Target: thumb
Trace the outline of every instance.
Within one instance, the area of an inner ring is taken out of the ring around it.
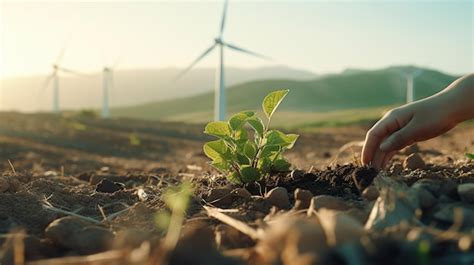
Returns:
[[[413,121],[409,122],[406,126],[395,132],[385,139],[380,146],[380,150],[384,152],[390,152],[397,151],[401,149],[414,143],[416,138],[417,127]]]

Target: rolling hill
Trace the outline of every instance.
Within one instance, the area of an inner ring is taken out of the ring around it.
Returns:
[[[315,112],[333,113],[344,111],[348,115],[355,112],[359,109],[380,109],[385,106],[402,104],[405,100],[405,91],[406,83],[399,72],[409,66],[400,66],[376,70],[356,70],[346,71],[339,74],[329,75],[310,80],[271,79],[265,80],[248,82],[229,87],[227,92],[228,112],[231,113],[247,109],[260,109],[260,104],[265,95],[271,91],[284,88],[290,89],[290,93],[280,107],[280,111],[287,114],[280,114],[288,119],[298,118],[303,123],[314,122]],[[113,115],[117,117],[125,117],[154,120],[165,120],[195,122],[204,122],[212,119],[213,103],[213,93],[209,92],[180,99],[156,102],[123,108],[113,109]],[[437,93],[457,77],[429,69],[424,69],[423,73],[415,80],[415,98],[419,99]]]
[[[136,105],[152,101],[163,101],[213,91],[215,68],[196,68],[189,72],[179,80],[174,80],[182,69],[176,68],[163,68],[161,69],[137,69],[133,70],[117,69],[114,74],[115,87],[111,94],[111,106],[118,106]],[[0,86],[2,93],[0,100],[0,106],[2,110],[28,111],[50,111],[52,104],[52,88],[49,87],[41,90],[47,76],[27,76],[0,80]],[[61,109],[72,110],[91,108],[99,108],[102,103],[102,72],[87,73],[81,76],[61,75],[59,80],[60,84],[60,101]],[[305,80],[317,78],[315,74],[304,70],[290,68],[285,66],[272,66],[249,69],[230,67],[226,68],[226,80],[229,86],[245,82],[262,79],[283,78],[299,80]]]

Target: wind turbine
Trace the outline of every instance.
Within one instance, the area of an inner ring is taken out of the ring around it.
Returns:
[[[103,71],[103,101],[101,117],[105,119],[110,117],[110,91],[113,90],[114,86],[114,71],[117,66],[119,62],[118,58],[115,63],[111,66],[104,66]]]
[[[214,43],[208,48],[199,56],[186,68],[177,76],[177,79],[186,73],[198,63],[202,59],[206,56],[217,47],[219,50],[219,63],[216,72],[215,92],[214,99],[214,121],[225,120],[226,110],[225,82],[224,75],[224,47],[230,48],[230,49],[244,53],[250,54],[250,55],[265,59],[270,59],[270,58],[254,52],[239,47],[235,45],[229,43],[223,40],[223,35],[225,26],[227,9],[228,4],[228,0],[225,0],[224,5],[219,34],[215,39],[214,37]]]
[[[422,69],[412,69],[411,71],[407,71],[409,72],[403,71],[401,72],[402,74],[405,78],[407,83],[406,84],[406,102],[407,104],[413,102],[415,99],[414,82],[415,78],[419,76],[423,71]]]
[[[82,75],[81,74],[75,71],[60,66],[60,63],[65,53],[66,47],[63,47],[55,61],[53,62],[52,67],[52,72],[47,78],[41,90],[42,91],[43,91],[48,87],[52,80],[53,84],[53,107],[52,109],[53,113],[57,114],[60,112],[59,99],[59,73],[61,72],[78,75]]]

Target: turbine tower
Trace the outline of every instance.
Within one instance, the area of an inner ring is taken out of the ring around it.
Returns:
[[[268,60],[269,58],[260,54],[241,48],[235,45],[229,43],[223,40],[223,35],[225,26],[227,9],[228,4],[228,0],[225,0],[224,5],[220,28],[218,36],[214,39],[214,43],[208,48],[199,56],[186,68],[177,76],[177,80],[179,78],[193,68],[199,61],[205,57],[212,51],[217,47],[219,50],[219,63],[216,70],[215,95],[214,96],[214,120],[219,121],[224,120],[226,115],[226,99],[225,90],[224,67],[224,47],[240,52],[245,53],[250,55]]]
[[[422,72],[422,70],[420,69],[418,69],[413,72],[408,73],[405,75],[407,83],[407,93],[406,97],[407,103],[410,103],[414,101],[415,99],[414,83],[414,79],[419,76]]]
[[[119,62],[118,58],[115,63],[111,66],[104,66],[103,71],[103,101],[101,117],[105,119],[110,117],[110,93],[114,88],[114,71],[117,66]]]
[[[52,65],[52,72],[47,78],[41,90],[43,92],[50,84],[52,80],[53,84],[53,105],[52,109],[53,113],[57,114],[60,112],[59,95],[60,92],[59,87],[59,74],[60,72],[78,75],[82,75],[81,74],[75,71],[60,66],[60,63],[65,53],[65,46],[60,52],[58,56]]]

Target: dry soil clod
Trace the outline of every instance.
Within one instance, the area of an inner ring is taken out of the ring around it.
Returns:
[[[286,189],[281,187],[275,187],[266,194],[265,199],[268,203],[281,209],[286,209],[290,208],[290,203],[288,193]]]
[[[474,203],[474,183],[464,183],[466,184],[462,184],[458,185],[457,190],[458,193],[462,200],[468,203]]]
[[[425,169],[426,165],[424,161],[418,153],[413,153],[406,157],[403,163],[403,168],[407,170]]]

